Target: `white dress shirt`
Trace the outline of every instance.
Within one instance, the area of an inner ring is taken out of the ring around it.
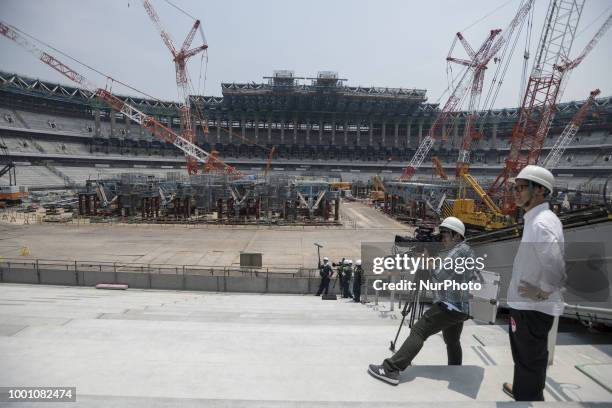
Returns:
[[[561,291],[564,285],[566,277],[565,271],[563,226],[559,219],[549,208],[547,201],[531,209],[524,216],[524,228],[521,242],[513,263],[512,277],[507,294],[507,303],[513,309],[538,311],[553,316],[563,315],[564,303]],[[537,301],[520,296],[518,288],[521,280],[525,281],[547,292],[552,292],[546,300]]]

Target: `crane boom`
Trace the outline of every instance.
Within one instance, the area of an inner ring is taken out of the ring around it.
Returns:
[[[601,38],[607,31],[612,25],[612,13],[603,24],[579,56],[572,61],[568,61],[558,67],[559,71],[565,71],[570,70],[578,66],[597,44]]]
[[[472,94],[470,110],[475,109],[482,90],[482,86],[486,65],[508,40],[511,36],[514,30],[524,19],[532,5],[534,0],[528,0],[520,8],[508,27],[508,33],[500,37],[497,42],[493,43],[495,38],[502,30],[491,30],[489,36],[477,51],[473,50],[461,33],[457,33],[457,37],[464,47],[471,60],[464,60],[448,56],[446,61],[452,61],[466,66],[467,68],[459,80],[453,92],[431,126],[427,135],[422,141],[408,166],[404,170],[400,180],[409,180],[424,161],[439,135],[443,133],[447,121],[458,109],[461,101],[469,88],[472,88]],[[466,132],[471,133],[471,123],[473,115],[469,114]],[[459,157],[467,157],[469,161],[469,151],[462,149]],[[469,143],[464,143],[464,147],[469,147]]]
[[[540,39],[535,60],[526,88],[518,119],[513,128],[509,153],[506,159],[504,168],[489,188],[489,195],[496,194],[506,186],[507,180],[528,164],[535,164],[540,155],[544,140],[550,127],[562,86],[563,72],[558,69],[559,62],[567,61],[573,43],[585,0],[552,0],[547,11],[547,16]],[[503,208],[507,212],[511,212],[513,208],[509,194],[505,194]]]
[[[579,128],[585,118],[588,111],[594,103],[596,96],[600,94],[600,90],[596,89],[591,92],[589,97],[587,100],[577,112],[557,139],[552,149],[542,163],[542,166],[550,170],[557,166],[567,146],[571,143]]]
[[[189,80],[186,63],[187,59],[207,49],[208,47],[201,26],[200,20],[196,20],[187,35],[181,47],[178,52],[171,37],[167,31],[163,28],[160,18],[152,4],[149,0],[142,0],[142,4],[165,44],[170,51],[175,65],[175,73],[177,86],[183,103],[179,111],[181,119],[181,134],[183,138],[195,144],[196,138],[191,119],[191,110],[189,94]],[[189,174],[196,174],[198,170],[197,166],[197,162],[192,156],[186,155],[187,169]],[[202,45],[189,49],[198,30],[201,32],[203,42]]]
[[[0,21],[0,34],[13,41],[35,55],[41,61],[69,79],[81,85],[102,101],[106,102],[109,106],[125,115],[135,122],[141,125],[150,131],[155,137],[172,144],[181,150],[190,157],[199,162],[203,163],[212,155],[201,148],[170,129],[154,118],[148,115],[128,104],[105,89],[97,89],[83,76],[53,56],[41,50],[19,34],[17,30],[13,29],[11,26]],[[238,170],[218,159],[215,160],[224,165],[228,173],[236,175],[243,175]]]

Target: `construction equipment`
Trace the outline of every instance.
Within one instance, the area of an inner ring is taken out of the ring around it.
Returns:
[[[370,199],[374,202],[381,202],[385,200],[385,193],[386,195],[384,184],[378,175],[374,175],[371,180],[372,182],[372,188],[370,192]]]
[[[462,173],[460,175],[462,182],[466,183],[467,186],[459,185],[459,198],[453,200],[449,200],[450,204],[446,203],[442,206],[442,211],[445,217],[452,216],[456,217],[470,227],[481,230],[493,230],[507,227],[515,223],[511,217],[504,215],[500,209],[479,184],[474,177],[467,173]],[[480,199],[486,206],[489,211],[478,211],[475,200],[467,197],[466,189],[468,185],[478,195]]]
[[[181,47],[178,52],[171,37],[167,31],[162,27],[159,17],[152,4],[149,0],[143,0],[143,5],[147,13],[154,24],[163,41],[171,53],[175,64],[176,78],[177,85],[183,104],[180,109],[181,125],[181,136],[188,141],[194,144],[196,143],[195,132],[192,125],[190,103],[189,80],[186,63],[188,59],[206,50],[208,46],[202,29],[200,20],[196,20],[186,37]],[[188,174],[197,174],[198,167],[196,158],[186,154],[187,168]],[[189,49],[197,31],[199,31],[201,35],[203,43],[196,47]]]
[[[415,154],[399,179],[408,181],[422,164],[435,141],[439,139],[446,140],[446,123],[459,108],[462,100],[466,93],[468,88],[472,88],[472,96],[470,100],[470,113],[468,117],[468,122],[465,127],[466,135],[471,138],[472,129],[470,124],[474,117],[480,97],[486,66],[493,57],[511,37],[515,29],[523,20],[528,13],[534,0],[528,0],[522,5],[504,33],[497,41],[493,42],[501,30],[491,30],[489,36],[477,51],[473,50],[459,32],[446,60],[466,66],[465,71],[458,81],[454,90],[431,126],[426,137],[422,141]],[[450,56],[457,38],[462,42],[471,59],[469,60],[458,59]],[[460,152],[460,160],[465,161],[465,153]]]
[[[542,166],[550,170],[557,166],[566,148],[572,141],[586,116],[588,111],[594,103],[596,96],[600,94],[600,90],[596,89],[591,92],[588,99],[576,113],[572,119],[564,129],[560,136],[557,139],[553,147],[542,163]]]
[[[27,187],[17,185],[16,170],[16,165],[10,157],[6,145],[2,139],[0,139],[0,178],[6,174],[8,174],[9,180],[9,184],[0,186],[0,204],[8,204],[19,203],[28,197],[28,192]]]
[[[585,58],[582,54],[575,65],[567,63],[584,5],[584,0],[551,0],[533,66],[526,88],[518,119],[513,128],[509,153],[506,159],[504,168],[489,187],[489,195],[502,195],[502,208],[505,213],[512,213],[515,208],[507,184],[509,178],[517,174],[526,164],[536,164],[555,112],[556,106],[563,89],[565,73]],[[601,29],[594,39],[596,43],[601,36]],[[594,46],[592,40],[588,47],[587,54]]]
[[[0,21],[0,34],[13,41],[34,55],[41,61],[72,81],[82,86],[102,101],[106,103],[116,111],[126,116],[135,122],[141,125],[159,139],[172,144],[197,161],[203,163],[212,156],[208,152],[173,131],[151,116],[145,114],[112,94],[109,90],[95,87],[83,76],[53,56],[41,50],[29,41],[15,28]],[[241,172],[218,159],[214,159],[225,167],[227,173],[236,176],[242,176]]]
[[[610,15],[581,53],[576,59],[570,60],[569,55],[585,0],[553,0],[550,4],[538,51],[517,121],[513,129],[509,154],[505,162],[505,167],[489,188],[489,194],[494,195],[502,192],[503,210],[507,213],[514,210],[509,193],[504,191],[508,179],[518,173],[525,165],[537,163],[559,99],[567,82],[567,73],[580,64],[592,50],[612,24],[612,15]]]
[[[441,179],[445,180],[449,179],[448,178],[444,169],[441,162],[437,156],[433,156],[432,159],[433,164],[434,174],[437,174]]]

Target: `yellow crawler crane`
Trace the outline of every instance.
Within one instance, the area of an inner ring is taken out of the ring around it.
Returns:
[[[508,227],[516,222],[510,217],[503,214],[499,208],[488,195],[473,176],[467,173],[462,172],[460,175],[461,179],[468,186],[460,185],[459,190],[459,198],[455,200],[450,204],[445,203],[442,208],[442,211],[445,216],[454,216],[460,219],[467,225],[473,228],[484,230],[493,230]],[[467,186],[471,187],[477,194],[481,200],[487,207],[489,211],[477,211],[475,200],[470,198],[466,198],[466,190]]]
[[[384,184],[378,175],[372,176],[372,188],[370,192],[370,198],[375,202],[381,202],[385,200],[385,189]]]

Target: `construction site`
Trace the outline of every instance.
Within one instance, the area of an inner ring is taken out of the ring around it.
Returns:
[[[77,406],[333,407],[338,406],[473,406],[522,405],[500,387],[512,379],[513,361],[509,339],[513,266],[526,228],[525,207],[516,203],[517,175],[529,165],[546,169],[555,180],[545,200],[563,227],[566,284],[562,290],[564,310],[547,336],[548,368],[542,406],[612,406],[612,98],[609,78],[578,100],[563,99],[572,72],[580,70],[592,55],[609,55],[611,11],[608,7],[586,26],[581,16],[593,6],[584,0],[551,0],[539,5],[544,21],[535,19],[536,0],[518,0],[506,12],[505,26],[489,28],[483,42],[470,42],[462,32],[456,32],[444,61],[451,76],[446,92],[433,104],[427,89],[353,85],[350,79],[327,69],[306,76],[287,69],[275,70],[259,82],[221,82],[221,96],[203,95],[193,83],[207,68],[209,46],[201,19],[168,0],[143,0],[126,4],[147,19],[149,34],[164,46],[163,63],[173,64],[178,100],[161,100],[68,53],[68,44],[47,44],[33,30],[0,17],[0,39],[12,52],[61,76],[64,82],[36,78],[28,72],[8,72],[0,65],[0,353],[9,357],[0,364],[0,406],[39,406],[8,398],[8,387],[74,386]],[[371,253],[386,257],[422,251],[423,245],[443,242],[444,221],[453,218],[463,223],[462,237],[476,255],[486,257],[486,291],[469,293],[471,313],[463,331],[463,366],[446,366],[445,338],[435,333],[411,366],[399,375],[400,386],[393,389],[368,377],[368,364],[397,352],[394,346],[438,301],[432,290],[415,293],[376,288],[376,280],[389,284],[423,278],[408,271],[373,273]],[[518,106],[498,107],[500,90],[509,70],[522,71]],[[178,14],[190,19],[186,35],[175,42],[165,24]],[[341,272],[349,259],[352,268],[364,269],[357,283],[351,268],[351,300],[345,299]],[[325,265],[329,265],[330,276],[321,301]],[[474,12],[475,24],[487,24],[487,19]],[[352,394],[337,392],[350,381]],[[400,324],[388,354],[385,346]],[[515,51],[522,66],[511,63]]]

